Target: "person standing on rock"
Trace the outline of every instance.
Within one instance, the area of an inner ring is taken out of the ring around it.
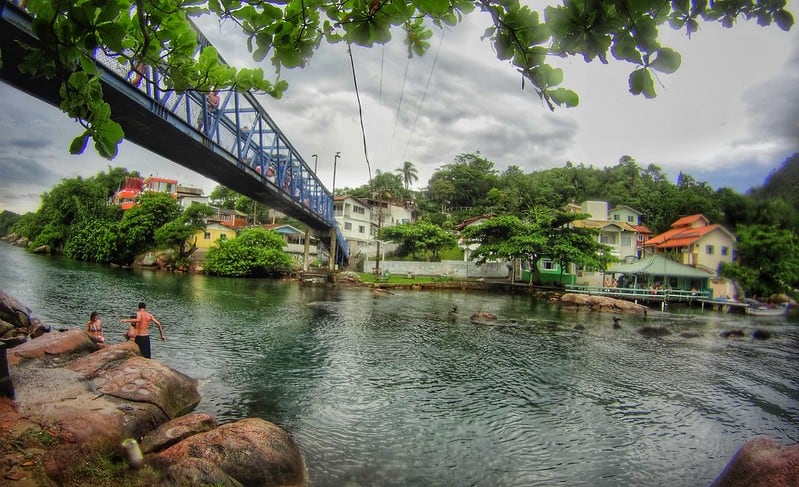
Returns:
[[[144,302],[140,302],[138,306],[138,311],[136,317],[136,330],[135,343],[139,346],[142,356],[146,358],[151,358],[151,352],[149,332],[149,326],[150,322],[154,322],[158,326],[161,340],[165,341],[162,324],[150,313],[146,310],[146,306]],[[120,320],[123,322],[128,320]]]

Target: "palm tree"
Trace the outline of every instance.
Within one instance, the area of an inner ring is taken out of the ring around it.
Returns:
[[[418,180],[418,173],[413,163],[409,161],[405,161],[402,168],[396,169],[395,172],[398,172],[402,176],[405,190],[409,190],[411,184]]]

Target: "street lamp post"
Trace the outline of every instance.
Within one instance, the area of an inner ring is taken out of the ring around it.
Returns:
[[[313,157],[315,162],[314,167],[314,173],[318,172],[317,171],[318,160],[318,156],[317,154],[313,154],[312,157]]]
[[[340,150],[338,153],[337,151],[334,157],[333,175],[332,188],[331,192],[334,196],[335,190],[336,170],[337,165],[337,161],[341,156]]]

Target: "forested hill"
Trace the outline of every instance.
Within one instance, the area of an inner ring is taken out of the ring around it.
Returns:
[[[794,155],[784,161],[781,166],[767,177],[763,185],[752,190],[752,195],[759,199],[765,199],[780,198],[792,205],[795,210],[799,211],[799,153],[795,153]]]

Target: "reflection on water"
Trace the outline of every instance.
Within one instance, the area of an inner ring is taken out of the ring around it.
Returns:
[[[166,342],[153,341],[153,357],[199,379],[203,400],[197,410],[214,414],[223,422],[249,416],[263,417],[287,429],[302,447],[314,486],[369,485],[708,485],[742,442],[757,434],[768,435],[783,443],[799,441],[799,383],[796,372],[799,338],[795,315],[771,321],[692,310],[650,313],[646,323],[640,317],[624,316],[621,330],[612,329],[612,315],[570,311],[525,297],[468,293],[398,291],[390,297],[375,298],[367,289],[304,287],[289,282],[226,279],[106,268],[31,254],[0,244],[0,288],[29,305],[44,322],[55,326],[81,326],[94,308],[102,314],[111,343],[121,340],[125,329],[117,320],[130,314],[142,299],[165,326]],[[501,317],[496,326],[473,325],[467,317],[480,307]],[[673,333],[665,338],[645,338],[633,331],[644,324],[667,326]],[[746,331],[746,339],[721,339],[718,332],[736,327]],[[755,328],[767,328],[774,337],[762,342],[748,338]],[[446,313],[455,303],[463,316],[453,319]],[[681,331],[696,332],[696,338],[680,338]]]

